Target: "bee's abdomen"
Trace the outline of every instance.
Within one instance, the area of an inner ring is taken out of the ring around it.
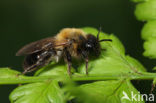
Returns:
[[[29,69],[27,68],[31,69],[35,68],[39,68],[47,64],[52,61],[52,60],[51,56],[52,58],[55,54],[55,52],[53,51],[39,51],[41,52],[34,53],[26,56],[24,61],[23,66],[24,70]]]
[[[32,53],[34,54],[27,55],[24,60],[23,67],[25,69],[31,66],[37,62],[38,60],[37,56],[41,54],[39,53]]]

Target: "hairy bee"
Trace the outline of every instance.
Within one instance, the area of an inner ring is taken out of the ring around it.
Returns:
[[[43,67],[43,66],[48,64],[53,61],[59,62],[61,58],[65,58],[64,59],[68,66],[68,74],[71,75],[70,69],[72,65],[72,58],[76,58],[76,59],[80,58],[84,59],[86,66],[86,74],[88,74],[88,62],[90,55],[94,55],[99,56],[101,51],[101,47],[99,42],[106,41],[113,41],[110,39],[105,39],[99,40],[99,36],[100,30],[96,37],[91,34],[86,34],[83,30],[74,28],[66,28],[62,30],[56,35],[56,36],[43,39],[29,44],[20,49],[16,54],[16,56],[21,56],[25,55],[25,57],[23,65],[24,70],[23,74],[33,71],[36,69]]]

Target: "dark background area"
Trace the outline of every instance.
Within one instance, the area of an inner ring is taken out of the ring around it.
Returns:
[[[152,69],[156,60],[151,60],[142,56],[143,50],[143,42],[141,39],[140,33],[143,23],[136,20],[134,14],[135,4],[127,0],[43,0],[13,0],[15,1],[9,0],[1,0],[0,3],[0,67],[10,67],[17,70],[22,71],[21,64],[23,60],[23,57],[16,57],[15,54],[18,49],[24,45],[30,42],[54,35],[59,32],[60,29],[67,27],[84,27],[88,26],[97,28],[97,29],[101,26],[103,31],[107,33],[114,33],[121,40],[125,47],[126,53],[139,60],[148,70],[148,71],[152,71]],[[2,103],[9,103],[8,97],[10,92],[17,86],[0,86],[0,98]],[[151,82],[142,81],[142,83],[138,83],[134,82],[134,83],[138,90],[142,93],[149,93]]]

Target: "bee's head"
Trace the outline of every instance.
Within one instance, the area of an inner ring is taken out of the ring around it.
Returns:
[[[100,52],[100,48],[101,50],[100,44],[101,43],[99,43],[97,38],[91,34],[88,34],[87,36],[87,40],[85,44],[85,48],[86,50],[89,54],[93,54],[97,55],[98,54],[99,56]]]
[[[107,41],[113,41],[110,39],[105,39],[99,40],[99,38],[100,30],[99,33],[98,33],[96,38],[94,35],[90,34],[87,35],[87,40],[85,44],[86,51],[90,54],[88,55],[94,55],[99,56],[101,51],[101,49],[100,42]]]

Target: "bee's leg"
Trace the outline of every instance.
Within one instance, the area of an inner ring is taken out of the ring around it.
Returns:
[[[37,69],[37,67],[41,64],[37,63],[25,69],[22,73],[23,75],[29,72],[31,72]]]
[[[87,76],[88,74],[88,60],[89,62],[88,56],[88,52],[84,51],[81,52],[82,57],[85,61],[86,73]]]
[[[72,59],[71,55],[68,50],[65,49],[65,55],[64,53],[65,57],[65,61],[67,62],[67,70],[70,77],[71,75],[71,70],[72,62],[71,64],[72,60]]]
[[[86,68],[86,75],[88,75],[88,58],[85,58],[85,62]]]
[[[35,64],[25,69],[22,73],[23,75],[34,70],[34,69],[38,69],[34,67],[37,67],[37,64]]]
[[[101,31],[102,28],[100,26],[97,36],[98,41],[99,39],[99,35]]]
[[[25,73],[31,72],[39,68],[44,66],[46,64],[50,64],[48,63],[52,60],[49,60],[51,56],[53,53],[51,52],[47,52],[49,53],[44,53],[46,54],[42,53],[44,54],[39,56],[41,57],[36,61],[36,63],[27,68],[25,68],[24,72],[21,73],[23,74],[27,74]]]
[[[43,62],[43,58],[40,59],[34,64],[27,68],[25,68],[25,69],[22,73],[23,75],[29,72],[31,72],[35,70],[44,65]]]

